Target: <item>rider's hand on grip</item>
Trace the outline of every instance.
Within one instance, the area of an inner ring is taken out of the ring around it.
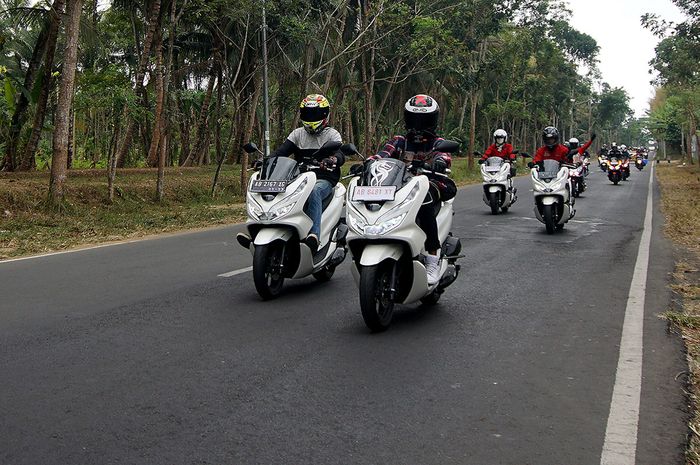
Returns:
[[[337,157],[331,156],[333,157],[328,157],[323,159],[320,163],[320,166],[322,169],[331,170],[335,169],[337,161]]]
[[[447,169],[447,164],[445,160],[441,158],[436,158],[433,162],[432,164],[432,168],[434,172],[439,173],[445,173]]]
[[[478,159],[478,164],[484,164],[485,162],[485,160],[481,159],[479,161]]]
[[[350,169],[349,173],[354,176],[357,176],[361,174],[364,170],[364,165],[362,164],[354,164]]]

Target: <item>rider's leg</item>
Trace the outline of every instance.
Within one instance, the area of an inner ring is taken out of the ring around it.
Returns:
[[[315,246],[318,247],[320,232],[323,202],[328,196],[332,195],[333,190],[333,186],[328,180],[317,180],[315,185],[311,193],[307,207],[306,212],[312,220],[313,223],[309,234],[310,242],[315,242]]]

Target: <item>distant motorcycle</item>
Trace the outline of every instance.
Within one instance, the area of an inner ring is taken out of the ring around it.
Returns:
[[[542,170],[537,166],[532,167],[531,174],[535,203],[534,211],[537,219],[545,225],[548,234],[552,234],[557,230],[563,229],[565,224],[575,216],[574,201],[571,195],[569,165],[561,164],[555,160],[544,160]]]
[[[635,166],[639,171],[643,170],[645,165],[646,165],[646,160],[642,157],[637,157],[635,161]]]
[[[625,159],[621,161],[620,170],[622,178],[623,181],[627,181],[630,176],[630,162],[629,158],[625,158]]]
[[[507,161],[500,157],[488,157],[481,165],[481,170],[483,181],[483,199],[486,205],[490,207],[492,214],[497,215],[500,209],[505,214],[517,200],[517,189],[513,185],[513,181],[511,175],[511,162]],[[475,155],[481,155],[478,151]]]
[[[579,162],[575,168],[571,168],[569,172],[571,184],[571,191],[573,196],[577,198],[586,190],[586,184],[584,179],[585,175],[585,166],[583,162]]]
[[[618,183],[622,180],[621,163],[617,158],[613,158],[609,160],[608,174],[608,178],[614,185],[618,185]]]
[[[598,159],[600,169],[605,173],[608,169],[610,160],[605,156],[601,155]]]

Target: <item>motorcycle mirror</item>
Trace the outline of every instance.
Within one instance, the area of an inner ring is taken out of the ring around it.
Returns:
[[[242,147],[245,152],[250,154],[255,152],[259,150],[256,144],[251,142],[249,142]]]
[[[436,152],[440,152],[453,153],[459,151],[460,146],[459,142],[448,140],[440,140],[434,145],[433,150]]]
[[[327,141],[319,150],[319,151],[326,152],[333,152],[338,150],[342,147],[342,143],[337,141]]]
[[[349,144],[345,144],[340,147],[340,150],[343,154],[348,156],[356,154],[358,152],[356,146],[351,143],[347,143]]]
[[[519,155],[522,157],[525,158],[533,158],[528,153],[525,152]]]

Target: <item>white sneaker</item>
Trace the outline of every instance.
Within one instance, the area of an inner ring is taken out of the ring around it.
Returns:
[[[426,264],[427,278],[427,282],[430,287],[436,284],[440,281],[439,270],[440,272],[439,259],[439,255],[433,255],[427,254],[425,260]]]

